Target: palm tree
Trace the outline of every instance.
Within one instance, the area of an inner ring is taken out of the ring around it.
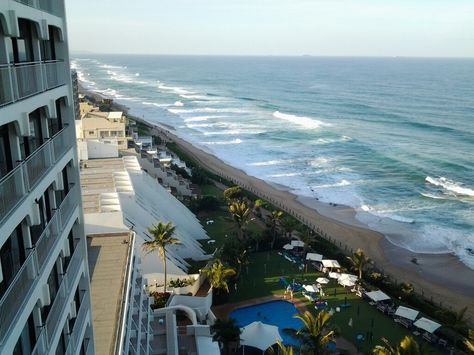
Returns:
[[[160,257],[163,263],[164,267],[164,292],[166,292],[167,286],[167,266],[166,247],[169,245],[176,245],[181,244],[180,240],[173,237],[175,229],[171,222],[165,224],[160,222],[158,224],[146,229],[151,234],[153,239],[149,241],[145,241],[142,245],[142,248],[146,255],[158,251]]]
[[[347,256],[347,259],[352,263],[354,271],[358,271],[359,275],[359,280],[361,281],[362,279],[363,271],[367,265],[370,261],[370,260],[365,254],[363,250],[359,248],[353,255],[352,257]]]
[[[277,228],[280,226],[282,218],[283,218],[284,214],[282,211],[278,211],[274,210],[276,211],[272,211],[270,215],[268,216],[268,220],[272,237],[271,247],[273,250],[276,238],[277,232]]]
[[[207,276],[212,287],[215,289],[218,294],[221,290],[225,290],[229,294],[228,279],[236,274],[235,269],[230,267],[225,266],[219,259],[216,259],[211,266],[203,269],[203,271]]]
[[[280,223],[283,228],[285,232],[285,236],[289,238],[291,238],[292,233],[296,228],[298,225],[298,221],[291,217],[286,217],[288,218],[283,218],[280,222]]]
[[[223,354],[230,354],[230,346],[233,342],[237,343],[237,348],[240,338],[241,330],[237,325],[235,319],[231,318],[225,320],[217,319],[214,324],[210,328],[213,335],[213,341],[217,341],[221,345],[223,349]]]
[[[229,206],[229,211],[234,221],[237,225],[239,234],[239,240],[244,241],[246,236],[245,233],[247,224],[253,220],[251,217],[251,210],[244,201],[233,201]]]
[[[311,354],[316,355],[325,353],[327,344],[335,336],[335,332],[332,328],[329,323],[332,316],[329,312],[321,311],[315,316],[308,311],[305,311],[303,315],[297,315],[294,317],[300,319],[303,323],[304,327],[297,331],[296,335],[302,339],[302,343],[301,350],[303,354]]]
[[[385,338],[381,338],[384,345],[378,345],[372,350],[373,354],[378,355],[419,355],[430,354],[431,350],[425,347],[424,346],[420,347],[414,338],[410,336],[405,336],[400,342],[400,343],[394,346]]]
[[[464,343],[469,352],[473,353],[474,355],[474,330],[470,329],[469,330],[469,339],[466,339]]]
[[[414,292],[414,287],[411,283],[407,283],[405,282],[401,284],[401,292],[408,298],[412,296]]]
[[[283,355],[294,355],[294,351],[293,347],[289,346],[285,346],[280,340],[277,341],[278,347],[278,352],[276,353],[272,346],[268,351],[270,355],[276,355],[274,354]]]

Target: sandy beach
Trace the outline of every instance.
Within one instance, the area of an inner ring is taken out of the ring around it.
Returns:
[[[323,203],[314,198],[295,196],[284,186],[268,183],[255,177],[247,175],[244,171],[233,167],[209,153],[193,145],[174,134],[172,127],[165,125],[154,125],[140,118],[129,116],[153,128],[153,134],[164,136],[178,144],[182,150],[210,171],[245,188],[261,198],[269,201],[282,210],[292,215],[326,237],[348,254],[360,247],[375,263],[377,267],[399,282],[409,282],[414,284],[416,292],[424,295],[427,299],[431,299],[436,303],[455,310],[468,306],[468,316],[474,321],[474,272],[466,266],[453,255],[449,254],[416,254],[390,243],[384,235],[370,229],[355,218],[356,212],[352,207]],[[116,108],[126,110],[125,106],[114,104]],[[101,97],[95,93],[86,92],[90,96]],[[417,260],[417,264],[410,262],[415,256]],[[403,233],[395,229],[391,234]]]
[[[427,298],[449,309],[457,310],[468,305],[468,316],[474,320],[474,271],[467,267],[454,256],[449,254],[417,254],[391,244],[382,234],[369,229],[355,219],[355,210],[346,206],[326,204],[310,198],[296,196],[283,187],[268,183],[231,166],[214,156],[200,149],[179,137],[165,127],[154,126],[157,134],[164,134],[204,167],[216,174],[234,182],[258,196],[267,200],[325,235],[333,242],[349,253],[358,248],[362,248],[378,267],[394,278],[399,282],[409,282],[414,284],[416,292],[421,293]],[[417,258],[418,264],[411,263],[413,257]]]

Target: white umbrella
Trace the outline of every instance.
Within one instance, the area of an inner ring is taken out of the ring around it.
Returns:
[[[339,277],[338,282],[341,286],[347,287],[351,287],[355,285],[355,282],[349,279],[345,278],[340,278]]]
[[[358,279],[359,278],[355,275],[345,273],[341,273],[339,277],[339,280],[343,279],[347,279],[351,281],[356,282]]]
[[[321,284],[325,284],[329,283],[330,280],[326,278],[322,277],[320,277],[316,279],[316,282]]]
[[[419,311],[407,307],[401,306],[399,306],[396,311],[395,314],[395,316],[397,316],[405,318],[409,320],[414,321],[418,315],[419,313]]]
[[[263,351],[264,351],[274,344],[279,340],[282,341],[282,339],[276,326],[265,324],[259,321],[256,321],[243,328],[240,336],[242,345],[255,347]]]
[[[314,286],[315,285],[303,285],[303,287],[306,291],[311,292],[317,292],[317,291]]]
[[[328,259],[324,259],[323,261],[322,259],[322,263],[325,268],[339,268],[341,267],[337,260]]]
[[[412,324],[416,327],[424,330],[430,333],[432,333],[438,329],[441,325],[438,323],[423,317],[422,317]]]
[[[283,249],[288,250],[292,250],[293,248],[293,246],[289,244],[285,244],[283,247]]]
[[[328,277],[334,279],[338,279],[340,275],[340,273],[334,272],[329,272],[328,275]]]

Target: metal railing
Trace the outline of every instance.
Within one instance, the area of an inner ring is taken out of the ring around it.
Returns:
[[[17,88],[16,97],[19,99],[25,98],[33,95],[43,91],[43,86],[41,81],[42,75],[41,76],[42,64],[40,63],[27,63],[23,64],[13,64],[11,67],[13,71],[14,75],[14,80],[16,83],[16,90]]]
[[[35,8],[39,10],[44,11],[57,16],[61,16],[61,5],[59,1],[57,0],[14,0],[17,2]]]
[[[4,64],[0,65],[0,106],[8,104],[54,88],[66,84],[68,79],[65,62],[61,60],[55,60],[53,61]]]
[[[9,66],[10,65],[2,65],[4,64],[0,65],[0,87],[3,88],[11,88],[11,72]],[[2,106],[10,103],[13,102],[13,94],[12,90],[0,90],[0,106]]]
[[[58,291],[58,294],[54,301],[45,324],[46,333],[48,337],[48,344],[51,344],[52,339],[55,334],[55,330],[60,326],[59,321],[69,297],[74,290],[73,285],[74,281],[77,276],[82,262],[84,260],[85,254],[83,250],[83,244],[81,243],[76,249]]]
[[[45,79],[46,89],[51,89],[60,86],[64,84],[63,75],[65,67],[65,63],[62,61],[49,61],[43,63],[44,73]]]
[[[66,224],[67,220],[63,221],[64,216],[58,211],[53,216],[42,233],[36,244],[33,248],[0,301],[0,345],[11,326],[13,325],[16,317],[21,311],[25,302],[29,297],[31,292],[36,286],[38,278],[45,270],[45,266],[49,258],[49,254],[53,251],[60,240],[61,231],[63,230],[62,226]],[[79,190],[77,186],[70,190],[60,207],[66,206],[78,198]],[[68,269],[73,270],[72,259]],[[52,308],[50,314],[54,311]],[[68,206],[64,209],[68,210]],[[73,255],[78,255],[78,252]],[[57,297],[60,297],[60,292]]]
[[[41,146],[30,156],[8,174],[0,180],[0,223],[8,216],[23,199],[47,173],[54,165],[71,147],[73,143],[69,136],[70,129],[65,127],[49,140]]]
[[[81,346],[82,342],[80,338],[79,339],[79,334],[81,331],[87,318],[88,312],[90,308],[90,299],[87,294],[84,294],[82,299],[78,313],[69,339],[69,343],[66,351],[66,355],[74,354],[79,347]]]

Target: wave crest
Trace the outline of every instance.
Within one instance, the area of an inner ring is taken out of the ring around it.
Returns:
[[[457,195],[467,196],[474,197],[474,190],[466,187],[464,187],[462,183],[453,181],[448,179],[444,177],[435,178],[428,176],[425,179],[426,182],[432,185],[444,188],[444,189]]]
[[[317,129],[323,126],[328,126],[329,124],[323,122],[309,117],[292,115],[290,114],[285,114],[278,111],[275,111],[273,114],[274,117],[290,122],[308,129]]]

